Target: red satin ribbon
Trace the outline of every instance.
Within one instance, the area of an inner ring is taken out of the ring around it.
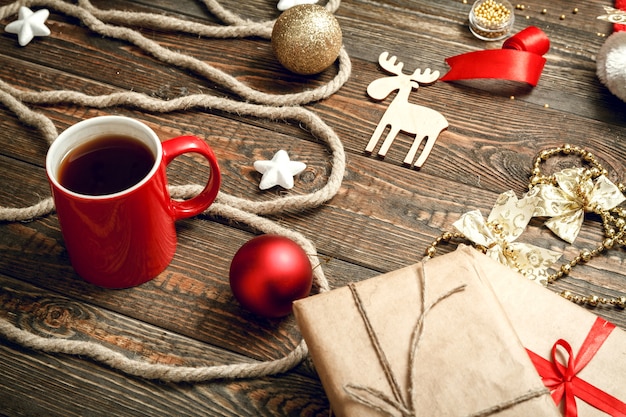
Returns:
[[[553,346],[551,360],[547,360],[531,351],[527,350],[532,361],[543,380],[545,386],[551,390],[553,399],[557,405],[564,399],[565,417],[577,417],[576,397],[613,417],[626,417],[626,404],[614,397],[576,376],[592,359],[616,326],[598,317],[581,347],[578,355],[574,357],[572,348],[566,340],[560,339]],[[558,347],[562,347],[568,354],[567,366],[558,361],[556,355]]]
[[[524,82],[536,87],[546,61],[543,56],[549,49],[550,43],[545,33],[536,27],[530,26],[505,41],[501,49],[477,51],[450,57],[445,60],[450,67],[450,71],[441,78],[442,81],[450,81],[481,78],[494,79],[501,79]]]

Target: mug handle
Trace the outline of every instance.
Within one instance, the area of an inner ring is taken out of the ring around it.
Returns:
[[[219,191],[221,180],[221,175],[217,160],[211,148],[202,140],[194,136],[180,136],[162,142],[163,156],[163,161],[166,166],[170,163],[177,157],[183,154],[192,152],[200,154],[208,161],[211,173],[207,183],[203,190],[197,196],[185,201],[181,201],[171,200],[173,213],[176,220],[191,217],[199,214],[206,210],[214,201]]]

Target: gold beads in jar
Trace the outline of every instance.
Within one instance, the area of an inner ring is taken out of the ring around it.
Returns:
[[[469,17],[469,26],[472,33],[478,38],[482,40],[494,41],[505,38],[510,32],[514,22],[514,14],[512,5],[507,0],[477,0],[472,7]]]

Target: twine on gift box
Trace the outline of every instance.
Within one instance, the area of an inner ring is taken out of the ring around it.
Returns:
[[[423,332],[427,314],[440,303],[451,296],[464,290],[466,285],[458,286],[439,296],[435,301],[428,305],[426,303],[426,281],[423,263],[419,265],[420,269],[418,284],[420,296],[419,304],[416,308],[420,311],[417,322],[412,330],[409,349],[409,365],[410,373],[405,397],[382,347],[377,334],[373,327],[363,302],[354,283],[347,285],[350,289],[355,305],[364,324],[370,341],[373,347],[391,390],[394,398],[391,398],[383,392],[373,388],[356,384],[347,384],[344,389],[350,398],[377,411],[385,414],[392,415],[396,412],[406,417],[415,416],[416,406],[414,400],[413,389],[415,384],[414,369],[415,359]]]
[[[411,333],[408,364],[410,372],[408,377],[406,394],[403,394],[401,388],[382,347],[377,333],[374,329],[356,285],[352,282],[348,285],[354,302],[375,352],[393,396],[392,398],[378,389],[362,385],[349,383],[344,386],[344,390],[351,399],[382,414],[390,416],[417,417],[420,410],[415,402],[414,389],[417,384],[415,372],[415,365],[420,341],[423,333],[426,317],[432,309],[453,295],[465,290],[465,285],[458,286],[442,294],[430,304],[426,305],[426,275],[424,265],[419,263],[418,286],[420,294],[419,310],[420,312],[416,323]],[[550,395],[550,391],[546,387],[532,390],[517,397],[472,414],[465,417],[488,417],[527,401],[546,395]]]
[[[278,95],[258,91],[205,62],[180,52],[174,52],[145,37],[128,26],[135,26],[217,38],[236,38],[254,36],[269,40],[273,21],[255,22],[241,18],[224,8],[215,0],[202,0],[207,9],[229,26],[213,26],[189,22],[172,17],[147,13],[97,9],[86,0],[79,0],[77,5],[66,3],[59,0],[32,0],[16,2],[0,8],[0,19],[16,14],[20,6],[44,6],[78,19],[93,32],[131,43],[162,62],[190,71],[231,91],[240,97],[243,101],[201,94],[190,95],[169,100],[164,100],[129,91],[97,96],[67,90],[40,92],[31,92],[18,89],[0,79],[0,102],[16,115],[22,124],[35,128],[48,143],[54,141],[59,133],[50,118],[31,109],[23,103],[42,105],[71,104],[94,108],[127,107],[147,112],[164,113],[194,109],[202,111],[213,110],[273,120],[292,120],[328,146],[332,153],[330,174],[325,185],[309,194],[280,197],[270,201],[256,202],[220,192],[216,200],[203,214],[210,216],[218,216],[250,225],[261,232],[283,235],[300,244],[308,255],[313,268],[315,289],[320,292],[329,290],[314,244],[305,236],[260,215],[304,210],[319,206],[333,197],[339,190],[345,170],[345,155],[342,143],[336,134],[318,115],[301,106],[328,97],[338,90],[349,78],[351,70],[350,59],[343,47],[340,52],[337,75],[329,82],[317,88],[298,93]],[[308,349],[303,339],[289,354],[277,360],[196,367],[156,364],[133,359],[95,342],[42,337],[17,327],[7,320],[0,318],[0,334],[7,339],[22,346],[51,353],[62,353],[87,357],[131,375],[173,382],[196,382],[209,380],[259,377],[285,372],[302,362],[308,356]],[[0,207],[0,221],[28,221],[51,213],[55,209],[50,196],[29,207]],[[191,198],[203,188],[199,184],[169,187],[172,198],[182,199]],[[329,0],[325,7],[332,12],[340,5],[340,0]]]

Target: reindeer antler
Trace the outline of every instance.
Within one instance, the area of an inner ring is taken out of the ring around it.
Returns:
[[[388,72],[397,75],[403,75],[402,71],[404,63],[400,62],[397,62],[397,56],[390,56],[389,52],[385,51],[379,55],[379,63],[381,67]],[[429,68],[426,68],[422,73],[422,70],[418,68],[414,72],[409,78],[421,84],[429,84],[438,80],[440,75],[439,71],[433,71]]]
[[[411,79],[418,82],[420,84],[429,84],[434,82],[438,80],[440,74],[438,70],[433,72],[430,68],[426,68],[423,72],[419,69],[416,69],[412,75],[411,74]]]
[[[403,64],[402,62],[396,62],[398,57],[393,56],[389,59],[389,54],[386,50],[380,54],[379,59],[379,63],[382,68],[389,72],[393,74],[398,75],[402,74]]]

